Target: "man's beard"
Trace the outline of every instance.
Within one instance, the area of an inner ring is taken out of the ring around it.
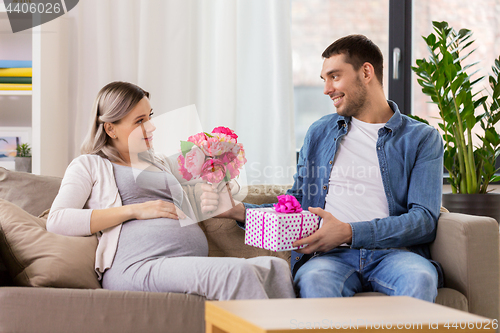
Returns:
[[[345,117],[357,117],[365,110],[363,110],[366,104],[367,96],[366,88],[358,77],[355,84],[356,92],[351,94],[351,98],[347,101],[348,103],[344,106],[344,110],[341,110],[341,112],[337,111],[338,114]]]

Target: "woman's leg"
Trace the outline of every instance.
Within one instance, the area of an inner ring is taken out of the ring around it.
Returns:
[[[113,280],[120,279],[119,283],[109,283],[112,277],[108,276],[107,282],[104,287],[115,285],[124,286],[126,290],[132,290],[162,292],[171,292],[193,294],[204,296],[208,299],[220,300],[243,299],[289,298],[294,296],[291,276],[288,265],[283,259],[272,257],[260,257],[248,259],[237,258],[201,257],[184,257],[166,258],[162,257],[137,263],[129,267],[121,274],[113,274]]]

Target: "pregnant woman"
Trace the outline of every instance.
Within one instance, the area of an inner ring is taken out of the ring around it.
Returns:
[[[93,107],[93,123],[82,147],[82,155],[74,159],[66,170],[59,192],[52,206],[46,228],[53,233],[74,236],[88,236],[97,233],[99,240],[96,255],[95,268],[104,289],[167,292],[195,294],[216,300],[271,298],[294,298],[291,276],[287,262],[281,259],[272,257],[260,257],[248,259],[208,257],[208,245],[205,235],[197,223],[197,217],[181,186],[182,179],[179,175],[175,163],[154,154],[152,142],[155,128],[151,121],[152,111],[148,92],[133,84],[124,82],[112,82],[100,90]]]

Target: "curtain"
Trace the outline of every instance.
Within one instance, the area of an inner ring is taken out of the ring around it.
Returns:
[[[249,184],[290,184],[294,173],[295,157],[293,98],[290,23],[291,0],[84,0],[68,13],[72,23],[70,34],[74,37],[70,46],[70,128],[74,128],[70,141],[70,158],[80,155],[80,146],[88,130],[92,104],[99,90],[107,83],[118,80],[132,82],[151,93],[151,102],[155,116],[153,121],[157,127],[155,134],[155,149],[170,154],[179,149],[179,140],[202,130],[209,132],[216,126],[231,127],[239,136],[238,141],[243,143],[248,161],[241,179]]]

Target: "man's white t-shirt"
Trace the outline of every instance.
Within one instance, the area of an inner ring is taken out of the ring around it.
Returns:
[[[326,197],[325,209],[342,222],[354,222],[367,221],[377,218],[389,217],[388,204],[383,185],[377,154],[376,145],[378,137],[378,130],[386,124],[374,124],[362,122],[352,116],[348,131],[339,144],[330,176],[328,193]]]

